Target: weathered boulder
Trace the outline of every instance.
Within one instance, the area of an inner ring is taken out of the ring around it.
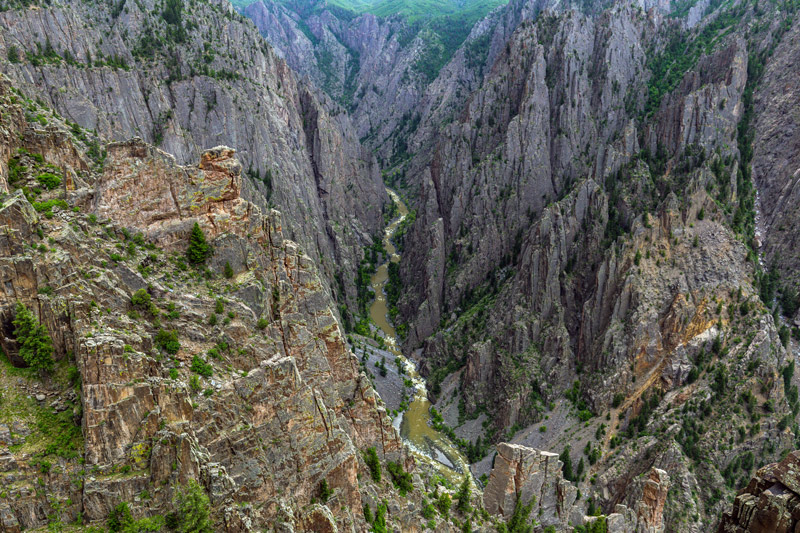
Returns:
[[[178,246],[183,246],[194,222],[200,223],[207,236],[213,238],[226,233],[232,233],[243,236],[249,232],[251,222],[257,223],[257,218],[251,221],[253,206],[240,197],[242,184],[241,165],[235,158],[233,149],[222,146],[202,152],[199,165],[182,167],[176,164],[175,158],[137,138],[129,141],[109,144],[107,148],[108,155],[103,173],[95,183],[92,209],[102,219],[110,219],[125,227],[142,231],[147,238],[157,242],[163,249],[171,250]]]
[[[488,513],[502,516],[506,519],[510,518],[518,504],[527,505],[533,498],[535,502],[531,515],[536,517],[543,526],[553,525],[563,529],[567,526],[571,509],[577,497],[577,488],[563,478],[560,461],[557,454],[537,450],[514,444],[499,443],[493,466],[483,497],[484,505]]]
[[[732,509],[725,512],[718,529],[718,533],[790,533],[800,531],[800,450],[789,453],[781,462],[767,465],[758,470],[745,488],[741,490],[734,501]]]
[[[557,455],[516,444],[500,443],[497,447],[497,452],[489,479],[483,495],[484,506],[488,512],[508,520],[518,505],[528,505],[533,499],[534,503],[530,516],[542,527],[552,526],[557,531],[571,531],[573,525],[589,524],[599,518],[584,515],[584,506],[576,501],[577,487],[563,478],[562,465]],[[631,505],[618,504],[612,513],[599,519],[606,520],[609,533],[661,533],[666,530],[663,515],[670,483],[668,473],[653,466],[646,475],[633,481],[626,491]]]

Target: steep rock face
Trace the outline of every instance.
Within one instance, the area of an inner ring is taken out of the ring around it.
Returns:
[[[414,120],[419,124],[408,142],[408,153],[422,156],[423,161],[431,157],[430,145],[434,142],[443,126],[458,119],[464,105],[481,85],[504,49],[508,52],[507,45],[521,24],[536,21],[541,13],[548,27],[559,13],[573,11],[592,16],[602,13],[612,3],[608,2],[581,3],[573,2],[555,2],[548,0],[512,0],[504,8],[496,10],[474,25],[470,34],[448,64],[444,66],[436,79],[427,87],[418,107],[418,117]],[[645,1],[629,3],[642,10],[657,13],[667,13],[670,7],[667,1]],[[622,54],[609,54],[608,59],[616,67],[628,57]],[[412,169],[408,174],[410,186],[418,186],[413,178],[416,172]],[[551,39],[550,30],[545,30],[544,35]],[[588,28],[589,33],[595,30]]]
[[[321,268],[328,282],[338,273],[352,280],[364,247],[380,229],[385,195],[374,157],[362,148],[346,114],[323,95],[298,82],[285,63],[273,53],[249,21],[234,12],[227,2],[179,6],[177,22],[167,19],[153,2],[125,4],[119,11],[106,5],[89,6],[81,2],[68,2],[56,6],[3,12],[0,44],[6,57],[13,46],[23,59],[8,65],[7,74],[22,88],[51,104],[57,111],[85,128],[97,130],[104,138],[124,140],[137,135],[175,155],[178,163],[194,162],[202,149],[224,143],[237,149],[248,177],[243,186],[244,197],[262,207],[277,206],[287,217],[287,235],[299,242]],[[355,298],[352,287],[331,283],[343,297]]]
[[[778,45],[765,71],[763,80],[754,93],[755,137],[753,143],[753,177],[759,188],[763,227],[757,228],[760,239],[763,243],[766,264],[776,267],[782,279],[782,284],[796,294],[800,279],[798,275],[800,264],[798,236],[792,229],[797,227],[800,214],[798,203],[800,199],[800,105],[798,101],[800,82],[789,74],[800,62],[800,30],[795,23]]]
[[[758,470],[748,484],[735,498],[733,508],[725,513],[718,529],[718,533],[771,532],[785,532],[796,531],[800,520],[800,481],[797,476],[800,471],[800,452],[795,451],[787,455],[781,462],[767,465]]]
[[[447,127],[439,140],[432,161],[421,168],[417,178],[424,198],[434,211],[420,211],[414,231],[425,232],[440,218],[444,227],[446,247],[431,244],[420,248],[426,253],[408,254],[406,273],[424,271],[423,263],[442,263],[447,259],[457,268],[445,278],[444,270],[404,300],[406,316],[420,315],[411,324],[409,342],[412,346],[431,333],[441,318],[459,306],[466,291],[473,290],[492,270],[516,260],[524,228],[539,216],[544,206],[564,195],[578,176],[590,172],[602,179],[608,166],[615,171],[614,153],[623,161],[639,150],[634,131],[626,130],[628,120],[618,113],[629,85],[635,85],[637,74],[643,70],[644,56],[639,43],[646,20],[629,6],[615,8],[598,22],[574,12],[557,19],[540,18],[538,24],[525,24],[513,36],[481,89],[472,96],[459,121]],[[623,54],[630,59],[623,68],[605,69],[606,57],[615,58]],[[426,236],[412,233],[412,241],[426,242]],[[593,76],[586,64],[598,66]],[[610,162],[595,165],[595,158]]]
[[[575,525],[591,524],[599,518],[585,515],[585,508],[576,501],[577,489],[574,484],[564,479],[561,471],[562,465],[557,455],[519,445],[500,443],[497,447],[497,454],[483,498],[486,511],[510,519],[516,506],[534,503],[531,512],[540,526],[552,528],[556,531],[572,531]],[[630,491],[632,507],[620,504],[616,506],[613,512],[601,518],[606,522],[608,531],[615,533],[659,533],[664,531],[663,511],[670,485],[670,476],[663,470],[652,468],[649,472],[632,482]]]
[[[504,8],[496,10],[474,25],[462,46],[454,53],[453,57],[441,70],[436,78],[425,89],[412,120],[419,126],[409,133],[407,144],[407,152],[428,160],[432,155],[433,143],[442,128],[457,119],[460,112],[472,93],[479,88],[485,77],[518,26],[524,21],[532,19],[541,11],[548,7],[553,7],[553,2],[538,0],[513,0]],[[415,186],[420,185],[413,180],[415,170],[408,170],[408,184]]]
[[[609,531],[624,531],[648,533],[656,533],[665,531],[665,523],[663,515],[670,487],[670,477],[666,471],[654,467],[645,475],[636,480],[634,488],[629,491],[629,500],[633,500],[633,505],[629,507],[624,505],[616,505],[615,512],[608,516]]]
[[[565,529],[569,522],[569,513],[575,501],[577,489],[564,479],[561,473],[561,464],[556,454],[535,450],[521,446],[502,443],[497,446],[497,454],[488,484],[484,492],[484,504],[489,514],[498,514],[509,520],[519,500],[522,505],[526,505],[533,499],[535,500],[533,516],[537,516],[542,526],[557,526],[559,530]]]
[[[296,72],[309,76],[312,82],[351,110],[355,129],[358,135],[388,161],[396,152],[404,152],[405,138],[411,130],[411,118],[429,80],[419,65],[427,45],[424,34],[398,17],[378,18],[370,14],[356,15],[330,6],[285,4],[268,0],[252,3],[243,11]]]
[[[414,464],[343,337],[330,300],[310,258],[282,234],[281,215],[273,210],[266,213],[241,198],[241,166],[231,149],[223,146],[203,152],[197,166],[180,167],[172,157],[140,140],[110,144],[101,174],[88,171],[79,140],[63,128],[55,115],[37,108],[54,126],[48,131],[25,125],[21,132],[11,93],[3,81],[0,94],[2,126],[18,144],[2,148],[15,156],[5,164],[15,169],[12,195],[3,195],[0,211],[2,228],[0,274],[4,290],[0,298],[0,347],[20,366],[12,323],[18,301],[32,311],[51,334],[57,370],[38,378],[3,361],[4,405],[15,406],[0,419],[4,492],[0,512],[4,532],[41,527],[50,521],[104,520],[117,503],[128,502],[135,517],[169,513],[175,492],[190,479],[197,479],[209,494],[216,531],[252,531],[288,524],[296,531],[365,530],[362,506],[389,500],[399,528],[414,532],[415,505],[411,499],[398,506],[390,488],[371,484],[360,450],[374,445],[382,460],[394,459],[409,470]],[[214,272],[230,264],[234,277],[201,279],[184,265],[182,256],[193,223],[201,225],[215,251],[208,265]],[[62,177],[74,172],[83,186],[30,192],[32,204],[20,189],[31,190],[39,168],[57,169]],[[80,156],[76,159],[37,153],[28,137]],[[315,504],[323,479],[332,491],[326,505]],[[148,295],[147,302],[131,303],[136,290]],[[75,370],[67,382],[63,372],[72,364]],[[215,306],[228,313],[216,322]],[[61,417],[59,424],[49,428],[51,417]],[[174,341],[163,340],[173,330]]]
[[[694,70],[686,75],[676,90],[664,100],[649,132],[649,150],[655,154],[660,147],[674,154],[689,145],[701,147],[709,152],[724,147],[727,151],[734,150],[736,138],[736,126],[741,119],[744,111],[741,99],[747,79],[747,48],[743,39],[739,38],[716,54],[702,58]]]
[[[477,446],[475,473],[487,473],[489,460],[476,437],[498,441],[498,433],[516,444],[568,454],[592,482],[577,484],[606,514],[634,514],[645,485],[635,484],[654,467],[669,472],[675,483],[669,500],[647,488],[664,521],[642,515],[640,527],[683,531],[714,528],[722,511],[720,496],[741,485],[739,470],[752,471],[754,458],[773,460],[795,444],[787,428],[797,410],[790,341],[765,293],[751,233],[753,190],[746,177],[748,142],[740,130],[750,114],[751,63],[772,39],[767,31],[757,32],[748,43],[742,37],[749,23],[765,29],[776,19],[785,27],[792,14],[754,11],[748,3],[721,9],[684,39],[681,23],[621,2],[592,18],[576,12],[542,13],[534,23],[521,23],[456,122],[444,128],[427,156],[419,153],[409,168],[418,189],[417,220],[404,239],[425,245],[406,249],[401,270],[409,291],[400,302],[401,313],[409,322],[408,349],[416,348],[438,410],[457,435]],[[674,44],[688,39],[701,41],[696,64],[677,67]],[[767,415],[729,407],[735,397],[778,407]],[[648,79],[657,64],[672,65],[674,83],[665,91],[661,78]]]
[[[103,175],[96,181],[91,210],[103,219],[112,219],[124,226],[143,230],[146,236],[157,241],[166,251],[185,247],[184,239],[197,216],[208,220],[202,225],[212,239],[225,233],[246,234],[253,206],[240,198],[241,166],[234,158],[234,151],[226,146],[201,153],[200,163],[195,167],[179,167],[171,156],[139,140],[108,144]]]
[[[369,14],[356,15],[335,7],[318,4],[284,3],[261,1],[249,5],[244,11],[269,41],[296,71],[309,76],[316,85],[350,108],[358,134],[391,167],[403,164],[410,155],[429,152],[428,144],[445,124],[450,123],[473,91],[477,88],[514,31],[522,21],[532,19],[545,8],[568,9],[572,4],[543,0],[517,0],[493,11],[473,26],[464,41],[440,70],[434,69],[442,45],[429,31],[398,17],[379,18]]]

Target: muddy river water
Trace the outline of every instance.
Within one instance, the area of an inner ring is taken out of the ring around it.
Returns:
[[[406,377],[410,379],[414,385],[414,396],[405,412],[400,412],[395,418],[393,422],[400,432],[402,438],[421,460],[431,463],[446,477],[452,481],[459,481],[464,473],[468,472],[468,463],[458,449],[447,436],[437,431],[432,427],[430,410],[431,404],[428,400],[425,381],[417,372],[415,364],[403,355],[396,338],[397,334],[388,316],[387,298],[384,291],[388,278],[388,262],[398,262],[400,258],[392,239],[399,226],[408,214],[408,209],[395,192],[387,188],[387,192],[398,207],[398,215],[387,227],[384,232],[383,245],[388,255],[388,261],[379,266],[371,279],[371,285],[375,293],[375,298],[370,307],[370,318],[383,335],[387,350],[394,354],[404,367]]]

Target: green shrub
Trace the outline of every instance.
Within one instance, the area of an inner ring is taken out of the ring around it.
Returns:
[[[180,313],[177,309],[176,305],[172,302],[170,302],[167,306],[168,313],[166,314],[167,318],[171,320],[175,320],[179,318],[180,317]]]
[[[422,508],[422,516],[427,520],[434,518],[435,514],[434,506],[430,504],[425,496],[423,496],[421,504]]]
[[[162,530],[165,525],[165,518],[159,515],[155,515],[155,516],[143,518],[135,521],[130,528],[126,529],[125,533],[134,533],[157,532]]]
[[[192,361],[190,369],[200,375],[207,378],[211,377],[213,374],[213,367],[199,356],[194,354]]]
[[[440,513],[443,517],[447,517],[449,513],[452,503],[452,501],[448,493],[442,492],[437,499],[436,506]]]
[[[29,367],[39,371],[50,371],[54,364],[52,343],[46,327],[40,323],[27,307],[18,301],[16,307],[16,316],[12,322],[15,328],[14,334],[19,345],[19,354]]]
[[[624,401],[625,397],[624,393],[620,392],[618,392],[614,394],[612,402],[612,407],[615,408],[619,407],[622,403]]]
[[[326,479],[323,479],[320,483],[320,487],[319,491],[320,495],[320,502],[326,503],[332,494],[333,492],[329,486]]]
[[[368,524],[372,524],[374,518],[372,514],[371,509],[368,504],[364,504],[363,508],[363,512],[365,520]]]
[[[224,267],[224,276],[228,279],[229,279],[233,278],[234,274],[234,272],[229,262],[227,260]]]
[[[168,331],[161,328],[154,338],[154,342],[157,347],[169,354],[174,355],[180,350],[181,346],[178,340],[177,333],[175,330]]]
[[[129,506],[126,502],[122,502],[113,508],[109,514],[106,524],[111,533],[116,533],[125,531],[133,525],[133,518]]]
[[[36,428],[44,438],[44,448],[42,452],[42,456],[54,455],[67,459],[76,458],[83,450],[83,439],[80,425],[76,425],[73,416],[72,409],[68,409],[58,413],[49,408],[41,407],[35,410]]]
[[[204,490],[195,480],[190,480],[186,486],[178,492],[175,498],[175,502],[176,528],[179,533],[212,533],[213,529],[210,517],[210,504],[209,499]]]
[[[381,468],[378,456],[374,447],[369,447],[364,454],[364,459],[366,464],[370,471],[370,475],[373,481],[377,483],[381,481]]]
[[[59,186],[61,182],[59,176],[49,172],[42,172],[37,177],[37,181],[44,187],[48,190],[52,190]]]
[[[531,533],[533,530],[533,526],[530,522],[530,516],[535,500],[533,496],[528,505],[523,505],[519,498],[516,503],[514,511],[510,520],[505,524],[500,523],[497,527],[498,533]]]
[[[374,520],[372,523],[372,533],[387,533],[386,519],[387,507],[386,503],[381,502],[377,507],[376,514]]]
[[[20,63],[20,55],[19,50],[16,46],[12,45],[8,48],[7,58],[10,63]]]
[[[58,207],[62,209],[68,209],[68,204],[64,200],[60,199],[52,199],[45,202],[33,202],[32,204],[35,210],[40,213],[43,213],[45,217],[52,218],[53,214],[52,211],[53,207]]]
[[[398,462],[391,461],[387,463],[387,469],[391,476],[393,484],[400,492],[401,496],[405,496],[409,492],[413,491],[412,477],[410,473],[404,471],[402,465]]]
[[[608,529],[606,517],[601,515],[597,519],[590,523],[587,529],[587,533],[607,533]]]
[[[268,325],[268,320],[265,318],[259,318],[256,325],[257,329],[261,330],[265,329]]]
[[[131,298],[131,302],[134,306],[139,307],[146,309],[148,308],[151,302],[151,297],[147,290],[142,288],[135,291]]]

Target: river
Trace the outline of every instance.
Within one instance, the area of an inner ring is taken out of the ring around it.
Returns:
[[[387,188],[387,192],[398,207],[398,215],[384,230],[383,245],[387,253],[388,260],[379,266],[371,278],[371,286],[376,296],[369,309],[371,319],[384,338],[386,349],[402,362],[406,375],[414,384],[414,396],[405,412],[400,412],[395,418],[393,422],[405,442],[418,458],[431,464],[452,482],[459,482],[465,473],[469,471],[466,459],[448,437],[432,428],[430,410],[431,404],[427,397],[426,382],[418,373],[415,364],[403,355],[396,339],[397,335],[388,315],[387,297],[384,290],[388,279],[388,268],[389,262],[399,263],[400,258],[392,239],[399,226],[408,214],[408,210],[397,193]]]

